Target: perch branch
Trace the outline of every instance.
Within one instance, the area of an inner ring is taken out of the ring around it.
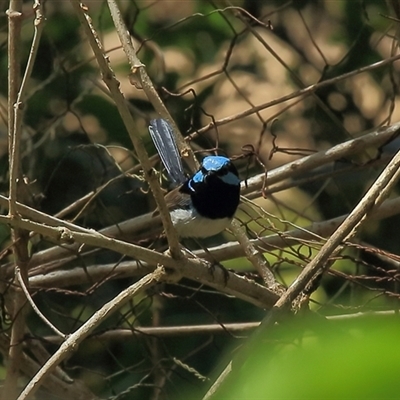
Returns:
[[[215,288],[243,299],[264,308],[268,308],[277,300],[277,295],[270,290],[254,282],[231,273],[230,272],[228,280],[223,271],[218,268],[212,271],[207,262],[199,258],[191,259],[182,258],[177,260],[169,256],[146,248],[108,237],[98,232],[91,230],[81,231],[85,228],[79,228],[79,231],[74,231],[61,227],[54,227],[41,224],[23,218],[16,220],[11,219],[6,216],[0,216],[0,223],[9,224],[16,227],[40,233],[41,235],[52,238],[66,243],[75,242],[101,248],[106,248],[139,260],[143,260],[151,265],[156,265],[160,264],[172,269],[180,275]],[[252,285],[252,290],[248,293],[244,288],[249,289],[249,285]]]

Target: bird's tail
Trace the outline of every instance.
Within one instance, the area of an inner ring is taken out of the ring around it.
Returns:
[[[168,122],[163,119],[154,119],[150,121],[149,129],[150,135],[159,154],[162,162],[171,180],[177,185],[179,185],[186,181],[186,177],[184,171],[181,158],[172,129]]]

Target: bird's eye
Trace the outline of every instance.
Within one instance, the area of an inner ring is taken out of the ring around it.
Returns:
[[[227,167],[225,165],[224,167],[216,171],[219,176],[223,176],[227,174],[229,172]]]
[[[218,175],[221,176],[225,175],[227,172],[226,168],[223,168],[218,171]]]

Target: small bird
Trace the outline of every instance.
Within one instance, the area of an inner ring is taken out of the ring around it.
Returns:
[[[237,169],[227,157],[221,156],[208,156],[203,159],[200,169],[192,176],[187,178],[184,171],[179,151],[170,125],[163,119],[150,120],[149,130],[150,135],[160,156],[162,162],[175,188],[168,192],[165,199],[171,215],[171,220],[180,237],[206,238],[218,234],[229,226],[238,206],[240,198],[240,181]]]

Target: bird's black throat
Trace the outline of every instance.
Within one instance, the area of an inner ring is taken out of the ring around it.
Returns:
[[[240,198],[240,184],[236,185],[229,184],[223,181],[217,175],[209,175],[204,182],[194,182],[189,180],[182,185],[179,192],[190,194],[193,206],[202,217],[213,219],[232,218],[238,206]]]

